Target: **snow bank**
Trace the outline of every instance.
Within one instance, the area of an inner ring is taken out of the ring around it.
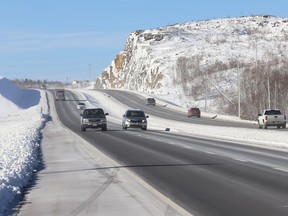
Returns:
[[[0,105],[1,109],[0,114],[0,191],[0,215],[4,214],[6,209],[21,192],[22,188],[27,185],[32,176],[34,169],[38,166],[39,146],[39,141],[41,137],[40,129],[44,126],[45,119],[42,114],[43,108],[47,102],[44,93],[36,90],[23,90],[18,88],[8,80],[4,78],[0,78]]]
[[[40,92],[36,90],[28,89],[20,89],[15,85],[11,83],[8,79],[4,78],[3,78],[1,79],[0,80],[0,93],[1,97],[3,97],[12,102],[17,106],[23,109],[27,109],[28,108],[36,105],[39,104],[40,96]]]

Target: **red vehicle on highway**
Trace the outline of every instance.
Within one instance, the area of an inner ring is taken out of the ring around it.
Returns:
[[[193,107],[194,108],[190,108],[188,111],[187,115],[188,117],[197,116],[195,117],[200,118],[201,114],[201,112],[199,108]]]

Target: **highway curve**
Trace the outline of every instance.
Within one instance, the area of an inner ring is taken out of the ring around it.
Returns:
[[[258,148],[250,146],[205,139],[198,137],[190,137],[155,131],[145,131],[134,129],[123,131],[120,125],[108,123],[108,131],[94,130],[80,131],[79,114],[76,108],[79,98],[71,92],[67,92],[68,100],[56,102],[56,109],[60,120],[67,127],[118,162],[121,169],[129,169],[162,193],[194,215],[248,216],[263,215],[288,216],[288,153],[279,151]],[[130,94],[121,92],[117,93],[110,92],[108,93],[134,106],[138,106],[143,103],[134,98],[129,102]],[[158,109],[159,116],[173,119],[175,114],[165,109]],[[154,116],[156,111],[151,112]]]
[[[133,108],[138,108],[143,110],[147,113],[161,118],[169,119],[173,120],[193,123],[205,125],[223,126],[232,127],[255,128],[258,126],[249,123],[232,121],[224,120],[217,118],[213,119],[213,118],[204,117],[198,118],[188,118],[186,114],[181,113],[169,108],[169,106],[162,106],[158,105],[154,106],[146,106],[146,98],[137,94],[132,92],[126,91],[109,90],[99,89],[98,91],[104,92],[124,104]]]

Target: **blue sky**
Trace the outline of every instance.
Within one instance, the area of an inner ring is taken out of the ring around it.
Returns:
[[[0,76],[10,79],[26,79],[55,80],[64,81],[78,79],[96,79],[111,62],[118,53],[123,50],[127,38],[130,32],[141,29],[149,29],[173,24],[199,20],[267,14],[288,18],[288,0],[243,0],[239,1],[227,0],[145,0],[60,0],[0,0]]]

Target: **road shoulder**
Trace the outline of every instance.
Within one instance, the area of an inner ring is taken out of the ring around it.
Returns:
[[[64,127],[58,120],[54,107],[54,101],[51,94],[49,94],[50,106],[50,115],[52,120],[46,123],[46,127],[42,130],[43,136],[41,143],[43,158],[44,168],[37,173],[35,184],[26,194],[24,204],[21,208],[18,215],[22,216],[31,215],[115,215],[137,215],[141,216],[152,215],[189,215],[188,213],[170,200],[159,193],[128,170],[111,159],[71,131]],[[43,110],[48,113],[48,107]]]

